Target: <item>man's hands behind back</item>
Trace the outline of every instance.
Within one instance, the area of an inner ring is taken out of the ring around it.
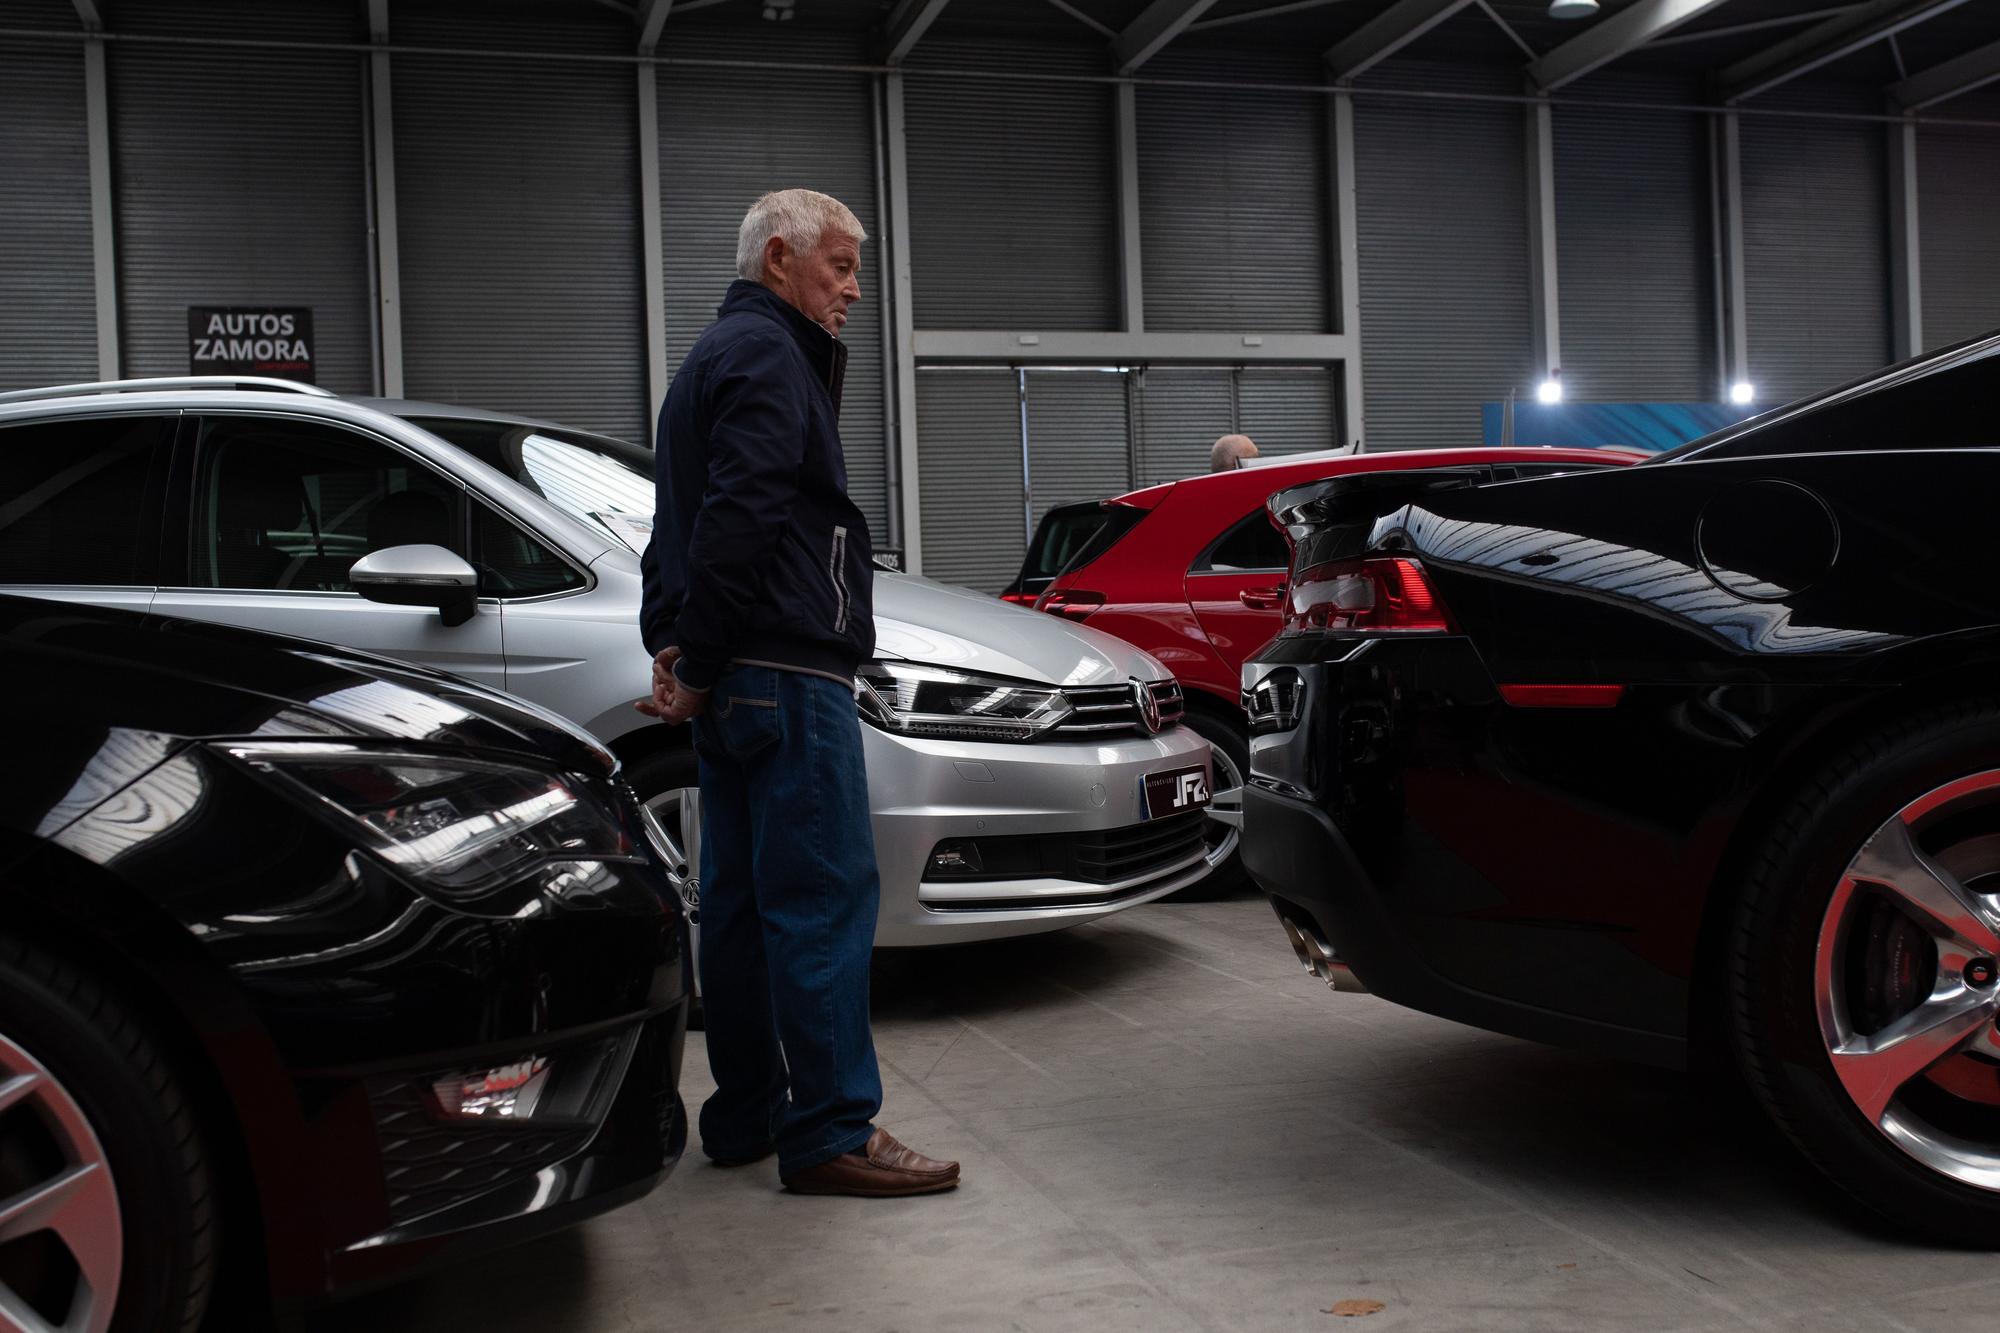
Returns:
[[[673,671],[674,662],[682,655],[678,647],[668,647],[660,652],[654,660],[652,671],[652,694],[650,699],[636,701],[634,706],[638,711],[674,725],[690,721],[704,710],[708,699],[708,692],[694,690],[682,683]]]

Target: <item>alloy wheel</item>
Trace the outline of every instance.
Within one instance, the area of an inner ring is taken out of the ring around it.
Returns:
[[[1243,778],[1236,764],[1219,744],[1210,748],[1213,762],[1211,801],[1206,813],[1204,836],[1207,863],[1212,868],[1220,866],[1234,853],[1240,841],[1243,818]]]
[[[5,1036],[0,1034],[0,1333],[102,1333],[109,1328],[118,1299],[123,1249],[122,1215],[111,1170],[100,1142],[76,1099],[41,1063]]]
[[[690,786],[664,790],[645,802],[646,810],[656,822],[666,854],[668,876],[680,898],[688,920],[690,948],[690,964],[695,981],[695,994],[699,997],[699,914],[700,898],[701,800],[699,787]]]
[[[1980,1189],[2000,1191],[2000,937],[2000,769],[1948,783],[1911,802],[1877,829],[1853,858],[1834,891],[1820,926],[1814,976],[1819,1026],[1834,1072],[1853,1107],[1885,1136],[1929,1169]]]

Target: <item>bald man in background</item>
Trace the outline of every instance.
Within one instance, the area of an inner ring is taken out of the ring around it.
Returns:
[[[1222,472],[1239,469],[1248,461],[1259,457],[1259,449],[1249,437],[1241,434],[1226,434],[1215,441],[1211,451],[1211,472]]]

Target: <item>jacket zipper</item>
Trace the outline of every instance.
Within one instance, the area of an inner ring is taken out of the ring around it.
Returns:
[[[844,575],[844,555],[847,532],[846,527],[834,526],[828,574],[836,592],[836,615],[834,625],[834,633],[844,633],[848,616],[849,598]]]

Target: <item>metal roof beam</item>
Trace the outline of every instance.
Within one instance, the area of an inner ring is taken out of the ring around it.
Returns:
[[[1535,86],[1548,92],[1581,77],[1669,33],[1693,19],[1718,8],[1725,0],[1641,0],[1633,5],[1595,23],[1585,31],[1542,56],[1529,67],[1528,76]]]
[[[657,47],[664,25],[673,7],[674,0],[641,0],[635,15],[639,29],[637,52],[642,55],[651,55]]]
[[[1474,0],[1399,0],[1396,4],[1364,25],[1325,53],[1324,58],[1337,80],[1349,80],[1359,76],[1436,26],[1472,4]]]
[[[1891,101],[1905,110],[1918,111],[2000,80],[2000,41],[1973,50],[1913,75],[1890,87],[1888,91]]]
[[[1131,74],[1178,36],[1215,4],[1218,0],[1154,0],[1151,4],[1112,41],[1110,50],[1114,66],[1119,74]]]
[[[1723,69],[1717,78],[1722,102],[1732,103],[1757,95],[1963,4],[1967,0],[1875,0],[1841,16],[1834,17],[1771,47]]]
[[[949,0],[901,0],[887,21],[883,63],[898,64],[908,55],[945,8]]]

